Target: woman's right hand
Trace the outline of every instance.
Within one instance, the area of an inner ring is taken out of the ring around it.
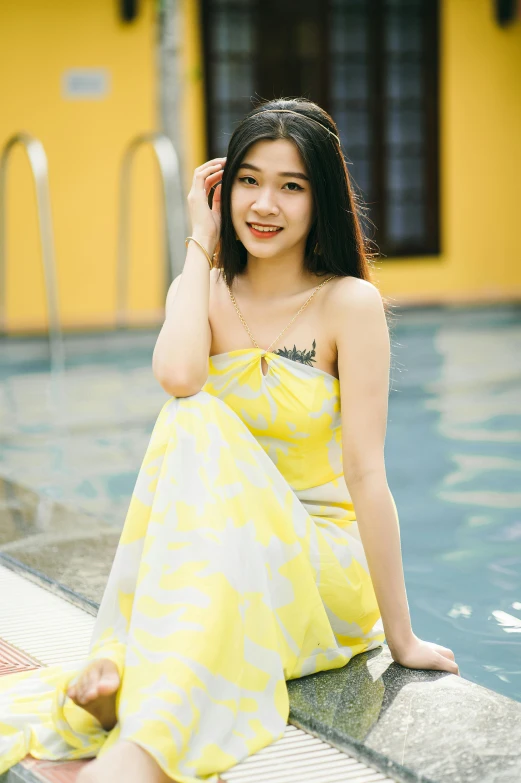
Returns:
[[[461,676],[452,650],[436,643],[425,641],[412,634],[412,638],[408,642],[403,649],[398,651],[389,646],[393,660],[405,668],[428,670],[438,670],[447,671],[456,675]]]
[[[226,157],[221,157],[210,160],[195,169],[192,186],[187,198],[192,224],[192,235],[205,238],[217,243],[220,235],[221,221],[221,181]],[[208,198],[210,191],[216,185],[213,196],[212,207],[209,207]]]

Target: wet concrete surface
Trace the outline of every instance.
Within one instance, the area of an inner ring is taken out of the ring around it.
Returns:
[[[0,555],[6,555],[32,570],[96,603],[100,602],[120,536],[119,530],[89,514],[42,497],[32,490],[0,478]]]
[[[343,669],[319,673],[288,682],[290,698],[290,721],[353,753],[368,764],[382,765],[382,759],[388,760],[387,774],[422,781],[427,780],[443,783],[518,783],[521,779],[521,704],[457,676],[443,672],[409,670],[392,661],[389,649],[385,647],[358,655]]]

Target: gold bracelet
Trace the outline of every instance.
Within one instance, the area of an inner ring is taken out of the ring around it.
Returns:
[[[190,236],[185,239],[185,245],[187,248],[190,240],[194,241],[200,248],[201,248],[205,255],[209,263],[209,266],[211,270],[213,267],[213,263],[211,258],[208,252],[200,242],[193,237]]]

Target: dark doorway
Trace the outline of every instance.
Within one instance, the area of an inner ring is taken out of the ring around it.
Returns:
[[[326,108],[329,104],[328,88],[329,84],[328,68],[329,62],[328,39],[328,6],[321,0],[265,0],[262,4],[262,12],[258,14],[257,35],[257,51],[262,53],[257,75],[257,88],[261,96],[266,98],[303,96],[312,99]]]

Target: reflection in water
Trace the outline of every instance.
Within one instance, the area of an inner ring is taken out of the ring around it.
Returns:
[[[505,612],[498,610],[492,612],[493,617],[494,616],[505,632],[510,633],[521,633],[521,619],[515,617]]]
[[[394,332],[399,363],[407,370],[397,380],[398,392],[390,402],[390,423],[386,449],[397,453],[387,458],[389,480],[400,514],[407,587],[415,633],[454,649],[463,676],[521,701],[521,681],[518,662],[521,657],[521,619],[516,616],[521,606],[521,309],[507,305],[495,308],[443,308],[405,313]]]
[[[472,613],[472,609],[470,606],[466,606],[461,604],[455,604],[452,608],[448,613],[448,617],[470,617]]]

